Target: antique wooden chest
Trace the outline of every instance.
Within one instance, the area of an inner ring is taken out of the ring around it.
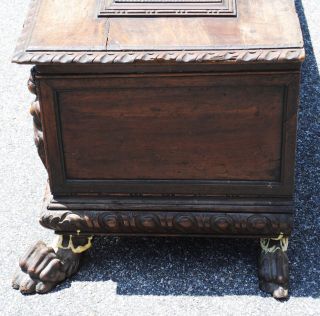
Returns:
[[[39,241],[20,261],[21,271],[14,277],[13,286],[25,293],[46,292],[77,270],[80,254],[91,246],[91,237],[98,234],[109,235],[212,236],[261,238],[262,250],[259,261],[260,288],[279,298],[288,296],[288,261],[286,250],[292,226],[296,125],[301,64],[304,58],[303,40],[293,0],[80,0],[33,0],[13,62],[34,65],[28,87],[37,97],[30,110],[34,118],[35,138],[40,157],[47,169],[49,178],[41,224],[57,232],[61,236],[53,249]]]

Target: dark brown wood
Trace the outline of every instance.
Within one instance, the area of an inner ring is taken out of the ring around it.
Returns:
[[[301,64],[305,56],[301,31],[292,0],[225,0],[160,0],[54,1],[32,0],[29,14],[13,59],[16,63],[35,64],[29,84],[29,90],[37,96],[30,110],[34,118],[35,140],[39,154],[48,171],[49,185],[40,221],[42,225],[63,235],[66,240],[70,234],[82,238],[90,234],[118,235],[197,236],[275,238],[272,243],[282,243],[292,231],[296,126]],[[286,297],[288,287],[287,258],[283,251],[264,250],[259,261],[260,287],[276,297]],[[24,292],[35,292],[42,277],[30,278],[30,273],[25,268],[15,280],[14,286]],[[39,243],[30,251],[35,253],[48,247]],[[55,278],[43,291],[50,290],[61,278]],[[50,249],[50,256],[56,256]]]
[[[61,81],[67,91],[55,90],[60,117],[60,131],[67,179],[99,180],[118,179],[160,179],[229,180],[239,181],[246,180],[279,182],[281,161],[281,143],[283,102],[286,89],[282,85],[264,86],[254,78],[256,85],[251,84],[239,86],[226,85],[226,81],[232,82],[233,78],[215,78],[209,76],[200,83],[195,75],[191,80],[181,79],[177,85],[171,83],[177,79],[173,76],[164,79],[155,76],[147,78],[132,78],[132,86],[129,79],[102,78],[102,83],[95,82],[96,86],[106,86],[105,88],[89,89],[81,78],[74,80],[80,85],[68,92],[69,81]],[[113,79],[118,87],[108,87]],[[103,84],[104,79],[107,85]]]
[[[275,203],[272,207],[266,203],[259,206],[259,201],[250,204],[245,201],[241,203],[233,202],[231,198],[226,205],[217,205],[213,208],[209,203],[207,211],[201,211],[207,205],[200,202],[179,203],[173,199],[165,204],[155,200],[125,200],[121,203],[116,199],[112,201],[103,200],[100,204],[96,199],[81,198],[63,199],[56,201],[51,201],[48,195],[40,220],[42,226],[64,234],[86,234],[123,235],[204,236],[229,237],[235,236],[240,237],[276,237],[281,234],[290,235],[292,228],[292,206]]]
[[[24,294],[32,294],[36,293],[43,294],[49,292],[58,284],[70,277],[78,271],[81,256],[80,252],[76,253],[70,249],[68,249],[68,245],[71,239],[73,246],[78,247],[84,245],[88,242],[88,238],[82,237],[63,236],[61,248],[54,249],[41,241],[29,248],[19,262],[19,268],[13,278],[12,284],[13,288]]]
[[[44,123],[52,137],[47,136],[47,151],[52,177],[50,177],[51,189],[54,194],[64,194],[68,192],[93,192],[120,194],[191,194],[214,195],[218,194],[259,195],[292,195],[292,189],[295,140],[295,115],[286,116],[287,109],[294,112],[299,85],[299,73],[275,73],[233,74],[195,74],[99,76],[38,76],[44,113]]]
[[[259,283],[260,289],[271,294],[278,299],[285,299],[288,297],[289,277],[289,262],[286,250],[287,246],[284,244],[288,241],[281,237],[275,240],[273,239],[262,239],[261,243],[263,247],[259,256],[258,269]]]
[[[36,100],[31,104],[30,109],[30,113],[33,117],[34,133],[34,141],[38,151],[39,156],[43,163],[45,167],[46,165],[46,159],[44,145],[43,136],[43,132],[41,118],[41,113],[39,101],[38,94],[36,90],[35,80],[34,75],[35,77],[35,68],[31,69],[31,74],[28,83],[28,87],[29,91],[33,94],[36,95]]]

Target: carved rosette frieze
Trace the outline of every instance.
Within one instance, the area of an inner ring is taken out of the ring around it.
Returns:
[[[45,151],[44,147],[43,134],[42,124],[41,120],[41,116],[40,105],[36,87],[35,78],[35,68],[32,68],[30,77],[28,81],[28,88],[30,92],[36,96],[36,97],[35,101],[33,101],[30,107],[30,114],[31,114],[33,118],[34,132],[34,139],[36,147],[37,147],[38,153],[45,167],[46,166]]]
[[[292,227],[290,215],[282,214],[260,214],[256,215],[251,213],[231,213],[197,212],[127,211],[66,211],[48,210],[46,209],[41,216],[40,221],[41,225],[45,227],[60,232],[76,233],[119,234],[160,234],[168,235],[172,234],[181,235],[221,235],[230,236],[234,235],[253,236],[273,236],[281,233],[290,234]]]

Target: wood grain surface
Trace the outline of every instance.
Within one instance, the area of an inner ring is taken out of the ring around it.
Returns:
[[[22,54],[53,53],[58,56],[60,52],[85,52],[89,54],[99,51],[125,51],[146,50],[150,51],[195,50],[216,50],[271,49],[293,49],[304,47],[298,19],[295,10],[293,1],[289,0],[280,1],[276,0],[263,1],[259,0],[237,0],[237,16],[223,17],[142,17],[98,18],[100,1],[84,0],[80,1],[74,0],[32,0],[30,12],[16,53]],[[20,62],[26,62],[21,58]]]
[[[89,75],[39,76],[40,91],[47,158],[49,162],[49,176],[52,193],[58,194],[98,192],[108,194],[149,194],[260,195],[288,196],[292,195],[296,120],[296,104],[298,95],[299,73],[268,72],[266,73],[157,74]]]
[[[124,88],[122,82],[118,79],[119,87],[101,90],[81,89],[59,93],[62,137],[67,177],[69,179],[189,179],[260,180],[279,181],[280,174],[283,101],[285,89],[281,86],[260,86],[254,82],[236,87],[220,85],[218,79],[208,78],[207,86],[194,86],[194,81],[182,79],[176,87],[157,87],[144,89],[144,80],[138,80],[133,88]]]

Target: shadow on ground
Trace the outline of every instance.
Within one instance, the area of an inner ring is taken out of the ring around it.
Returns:
[[[72,279],[78,281],[89,281],[93,282],[111,280],[117,283],[117,293],[121,295],[186,295],[209,296],[234,295],[266,295],[258,290],[257,268],[258,242],[250,240],[201,239],[194,238],[98,238],[95,243],[95,248],[84,258],[82,270]],[[296,205],[295,230],[290,243],[289,255],[291,264],[291,296],[300,297],[320,297],[320,218],[319,214],[320,198],[319,176],[320,172],[320,85],[319,74],[308,28],[301,1],[297,0],[296,4],[303,30],[307,55],[303,68],[298,138],[296,177],[297,188],[296,193]],[[65,284],[60,286],[57,290],[70,286],[70,280]]]

